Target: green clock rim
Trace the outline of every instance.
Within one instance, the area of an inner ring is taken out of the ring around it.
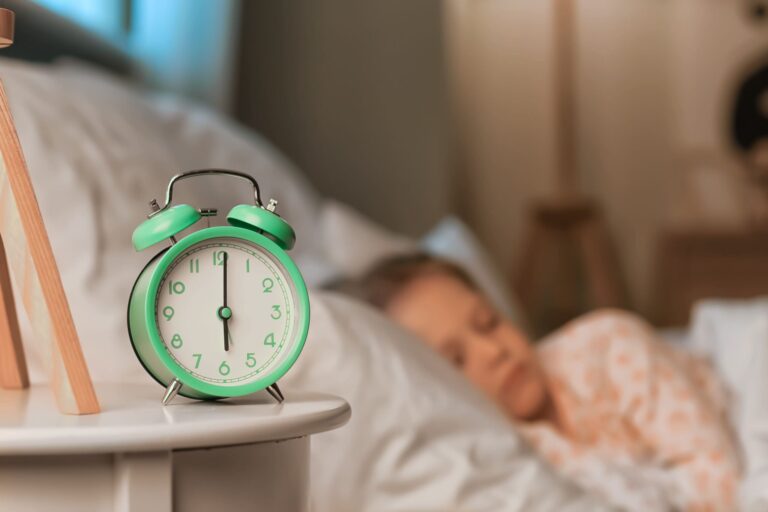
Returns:
[[[261,234],[244,228],[229,226],[218,226],[204,229],[191,234],[177,242],[163,254],[152,272],[147,289],[147,299],[145,303],[145,313],[150,343],[162,362],[181,383],[203,393],[216,397],[230,397],[247,395],[264,389],[282,377],[293,365],[302,351],[308,334],[310,311],[308,294],[304,280],[298,268],[288,254],[274,242]],[[288,272],[295,285],[301,312],[297,333],[298,341],[290,352],[276,369],[263,377],[249,383],[237,386],[221,386],[203,381],[191,375],[185,370],[171,357],[162,341],[156,321],[155,306],[159,284],[161,279],[177,256],[192,245],[209,239],[222,237],[241,238],[262,247],[275,256]]]

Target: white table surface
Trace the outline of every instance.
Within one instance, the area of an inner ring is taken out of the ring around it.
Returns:
[[[23,391],[0,390],[0,456],[17,455],[43,455],[84,454],[162,450],[247,444],[299,437],[330,430],[346,423],[351,414],[349,404],[340,397],[319,393],[283,391],[287,400],[280,405],[265,392],[241,398],[210,402],[201,402],[178,397],[165,407],[160,404],[164,389],[156,384],[115,384],[95,383],[102,410],[100,414],[80,416],[64,415],[58,412],[51,389],[39,385]]]

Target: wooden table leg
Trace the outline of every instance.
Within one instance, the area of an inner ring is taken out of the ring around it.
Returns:
[[[514,287],[529,317],[536,324],[538,316],[536,295],[545,296],[550,318],[542,318],[541,325],[532,325],[542,335],[576,315],[597,307],[622,307],[627,303],[617,256],[598,205],[586,199],[575,198],[570,200],[542,201],[535,204],[529,214],[529,225],[519,266],[514,273]],[[545,283],[544,279],[563,269],[563,250],[576,249],[572,255],[578,264],[565,266],[567,278]],[[579,275],[586,276],[587,300],[579,299]],[[554,263],[553,268],[544,268],[549,263]],[[552,255],[556,261],[550,262]]]
[[[625,303],[623,295],[620,275],[614,249],[608,237],[602,218],[596,216],[577,226],[578,238],[594,307],[618,307]]]
[[[526,313],[529,317],[533,315],[534,303],[534,292],[537,284],[536,280],[541,266],[541,259],[551,241],[552,235],[547,226],[533,219],[529,224],[523,245],[523,252],[518,265],[514,272],[513,279],[513,288],[517,294]]]

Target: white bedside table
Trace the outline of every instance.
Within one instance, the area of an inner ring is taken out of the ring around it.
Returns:
[[[60,512],[149,512],[233,510],[293,512],[306,510],[309,492],[309,435],[337,428],[350,419],[350,406],[342,399],[328,394],[286,392],[286,401],[279,405],[265,392],[246,398],[216,402],[196,402],[179,397],[166,407],[160,405],[163,389],[155,384],[133,385],[96,384],[103,413],[86,416],[67,416],[59,414],[49,388],[35,387],[25,391],[0,390],[0,491],[2,509],[17,512],[55,511]]]

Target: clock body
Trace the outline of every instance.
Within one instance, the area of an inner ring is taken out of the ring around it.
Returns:
[[[274,242],[258,232],[240,227],[228,226],[206,228],[188,235],[153,258],[142,271],[134,284],[128,304],[128,330],[135,353],[149,374],[164,387],[177,378],[182,385],[179,394],[192,398],[211,399],[246,395],[261,390],[274,383],[290,369],[303,349],[309,326],[309,301],[305,283],[293,260]]]

